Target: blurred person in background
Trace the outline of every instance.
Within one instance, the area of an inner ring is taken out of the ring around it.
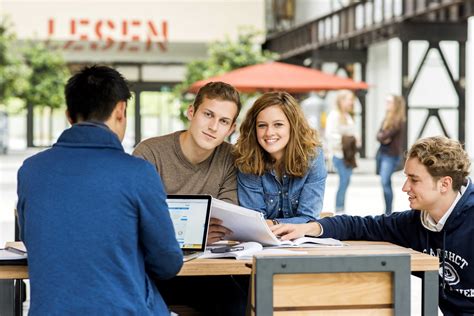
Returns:
[[[392,211],[393,192],[392,188],[391,177],[401,163],[403,147],[403,138],[405,134],[405,123],[406,119],[405,108],[405,102],[402,96],[394,95],[388,95],[386,102],[386,113],[381,126],[377,134],[377,139],[380,143],[376,158],[376,169],[381,178],[385,203],[385,214],[389,215]]]
[[[336,170],[339,176],[339,183],[336,198],[336,212],[344,212],[345,208],[345,198],[347,189],[349,185],[351,176],[354,168],[356,167],[355,156],[359,142],[356,132],[356,128],[353,116],[355,97],[354,93],[348,90],[343,90],[338,93],[336,100],[336,108],[329,113],[326,123],[325,137],[327,142],[329,158],[332,159],[333,166]]]

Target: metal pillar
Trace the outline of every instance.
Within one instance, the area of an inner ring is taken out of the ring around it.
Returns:
[[[404,98],[406,103],[405,114],[406,119],[405,126],[405,134],[402,140],[402,147],[405,151],[408,147],[408,132],[409,118],[408,114],[409,102],[409,88],[410,84],[409,73],[409,54],[408,56],[409,50],[409,41],[402,41],[402,52],[401,56],[402,62],[402,76],[401,93]]]
[[[138,145],[138,144],[141,140],[141,101],[140,103],[141,90],[134,90],[135,98],[135,115],[134,119],[135,124],[134,129],[135,133],[134,138],[135,136],[135,142],[134,146]]]
[[[460,142],[464,144],[466,139],[465,138],[466,109],[466,89],[465,85],[466,67],[466,41],[459,41],[458,64],[458,69],[459,75],[457,83],[455,86],[457,89],[458,99],[459,97],[458,106],[458,138]]]
[[[34,108],[33,104],[29,103],[27,105],[27,124],[26,129],[27,143],[27,147],[34,147]]]
[[[361,158],[365,158],[366,156],[366,133],[367,129],[366,122],[366,99],[367,91],[365,90],[361,90],[356,92],[356,94],[358,98],[361,105],[361,136],[362,140],[361,144],[360,153]],[[366,80],[366,65],[365,63],[361,63],[361,79],[364,83]]]

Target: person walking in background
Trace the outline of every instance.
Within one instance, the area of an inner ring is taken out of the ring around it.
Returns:
[[[353,110],[355,97],[352,91],[344,90],[337,95],[336,104],[336,108],[330,112],[327,118],[325,135],[328,147],[329,158],[332,159],[333,165],[339,176],[339,184],[336,196],[336,212],[343,212],[345,209],[345,198],[347,189],[349,185],[353,169],[356,167],[355,156],[357,149],[358,139],[356,135],[356,131],[353,116]]]
[[[376,156],[377,175],[380,174],[385,203],[385,214],[389,215],[392,211],[393,191],[392,192],[391,176],[394,173],[402,158],[402,143],[405,129],[404,126],[406,120],[405,107],[405,102],[402,96],[394,95],[388,95],[386,102],[386,113],[380,129],[377,134],[377,140],[381,143]]]
[[[240,205],[263,213],[269,226],[281,223],[305,223],[318,218],[322,208],[327,174],[321,142],[315,130],[310,127],[297,101],[288,92],[269,92],[261,96],[247,113],[240,129],[240,136],[234,149],[238,171],[237,180],[238,196]]]

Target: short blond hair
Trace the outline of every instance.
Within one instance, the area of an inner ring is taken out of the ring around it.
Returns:
[[[416,142],[412,146],[406,155],[407,159],[412,158],[416,158],[425,166],[432,177],[437,178],[448,176],[452,178],[453,191],[458,191],[462,185],[467,183],[467,178],[470,172],[470,160],[468,155],[459,142],[443,136],[436,136],[421,139]]]
[[[337,95],[336,100],[336,109],[340,114],[340,123],[345,125],[346,123],[347,125],[347,119],[345,115],[344,114],[345,112],[342,107],[343,100],[349,97],[352,98],[353,102],[354,102],[356,97],[353,91],[349,90],[340,90]],[[354,117],[354,114],[353,109],[351,112],[346,112],[352,117]]]

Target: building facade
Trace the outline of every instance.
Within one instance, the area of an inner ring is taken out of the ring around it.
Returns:
[[[0,0],[0,13],[9,19],[20,44],[29,41],[41,41],[53,49],[60,49],[72,71],[86,64],[106,64],[116,67],[132,84],[142,115],[141,121],[137,122],[134,116],[136,101],[129,105],[130,119],[125,145],[134,146],[138,123],[142,138],[163,134],[183,127],[179,118],[179,107],[168,104],[173,102],[169,92],[174,85],[182,81],[185,74],[185,64],[193,60],[206,58],[208,44],[214,41],[236,37],[240,28],[248,27],[264,31],[264,0],[140,0],[136,1],[90,0],[72,1],[50,0]],[[64,129],[65,123],[63,119],[54,130]],[[18,132],[12,131],[13,136]]]
[[[474,69],[470,56],[474,56],[474,51],[471,43],[474,30],[473,17],[467,19],[467,43],[465,47],[466,64],[465,69],[465,77],[459,73],[460,63],[459,52],[464,48],[454,39],[439,42],[443,57],[437,50],[430,50],[421,69],[418,69],[429,44],[427,40],[413,40],[409,42],[408,74],[410,80],[418,73],[415,84],[411,89],[409,96],[407,145],[409,146],[419,137],[429,136],[447,133],[448,137],[459,138],[460,123],[457,110],[460,101],[444,64],[445,61],[450,70],[454,80],[464,87],[466,92],[464,137],[467,150],[474,157],[474,131],[468,119],[473,116],[472,96],[474,86],[471,79]],[[402,78],[402,41],[398,38],[392,38],[384,41],[379,41],[368,46],[365,79],[371,86],[366,95],[365,116],[365,148],[367,157],[374,157],[378,146],[375,135],[379,128],[385,112],[385,100],[388,93],[401,94],[407,78]],[[372,18],[376,23],[392,16],[400,16],[403,5],[419,6],[418,2],[401,0],[369,1],[360,2],[347,0],[333,1],[290,0],[266,0],[266,22],[268,33],[294,29],[309,22],[329,14],[351,4],[365,3],[364,14],[360,5],[355,10],[355,26],[361,28]],[[337,31],[340,21],[332,19],[332,25],[324,25],[324,32]],[[321,69],[331,72],[336,69],[334,63],[324,63]],[[425,34],[429,37],[436,31],[426,24]],[[333,106],[333,92],[325,99],[329,107]],[[361,69],[356,66],[354,73],[356,80],[361,78]],[[310,59],[297,61],[311,67],[311,57]],[[433,109],[432,113],[439,113],[440,120],[435,116],[429,116],[429,109]],[[449,13],[442,12],[449,21]],[[357,123],[361,125],[360,116]]]

